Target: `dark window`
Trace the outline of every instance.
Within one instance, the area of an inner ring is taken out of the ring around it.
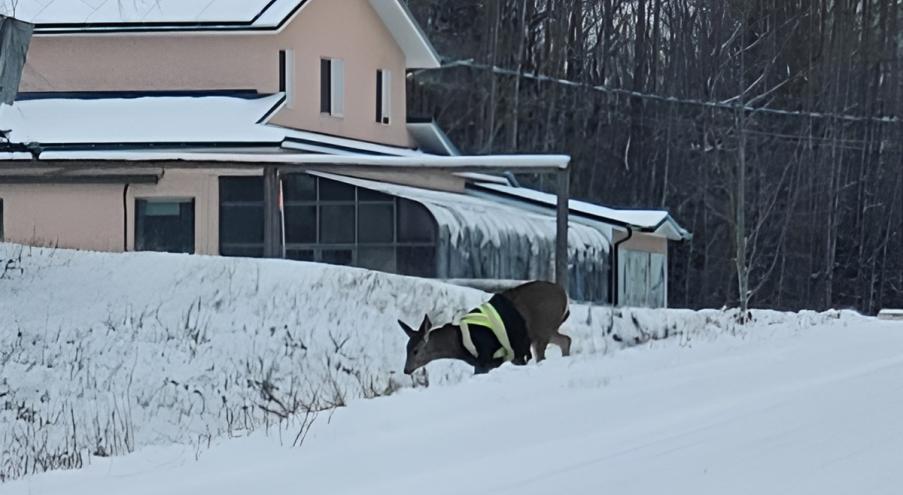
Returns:
[[[136,204],[135,241],[136,251],[149,251],[193,254],[195,250],[195,215],[194,200],[147,200],[137,199]]]
[[[292,174],[283,177],[283,185],[286,202],[313,202],[317,200],[317,192],[316,177],[306,174]]]
[[[285,50],[279,50],[279,92],[286,92],[287,86],[287,78],[286,80],[287,72],[286,68],[287,62],[287,55]]]
[[[220,177],[220,200],[224,202],[264,202],[264,194],[263,181],[262,177]]]
[[[314,261],[314,250],[295,249],[291,249],[286,251],[286,255],[287,259],[298,261]]]
[[[321,59],[321,113],[330,114],[332,113],[332,64],[330,59]]]
[[[263,246],[264,236],[264,204],[263,177],[221,177],[219,182],[220,188],[220,254],[224,256],[251,257],[262,257],[264,252]]]
[[[355,202],[355,188],[344,183],[322,179],[320,181],[320,202]]]
[[[291,205],[286,205],[284,209],[286,242],[290,244],[312,244],[317,242],[317,223],[316,206],[312,205],[303,205],[299,206]]]
[[[403,199],[398,199],[398,241],[402,243],[431,243],[435,241],[437,228],[433,218],[429,211],[423,206],[415,202]]]
[[[396,251],[395,247],[360,247],[358,250],[358,259],[356,265],[362,268],[387,272],[396,272]]]
[[[325,244],[353,244],[355,241],[355,207],[352,205],[324,205],[320,207],[320,243]]]
[[[4,236],[4,216],[3,201],[1,197],[0,199],[0,242],[4,241],[5,237]]]
[[[384,92],[383,83],[383,70],[377,70],[376,79],[376,123],[383,123],[384,114],[383,113],[383,105],[384,101],[383,90]]]
[[[341,249],[337,250],[326,250],[322,251],[320,261],[324,263],[347,266],[351,265],[353,261],[353,250],[349,249]]]
[[[436,273],[436,261],[435,257],[436,253],[435,247],[413,247],[399,246],[397,250],[397,272],[403,275],[422,277],[434,277]]]
[[[262,244],[264,236],[263,215],[263,206],[243,205],[222,205],[221,210],[221,232],[220,241],[224,244]]]
[[[358,190],[359,201],[364,202],[394,202],[394,197],[390,196],[386,194],[362,188]]]
[[[232,244],[230,245],[224,245],[221,249],[220,255],[227,257],[260,258],[262,258],[264,254],[264,250],[263,246],[251,245],[240,245]]]
[[[374,204],[361,203],[358,210],[359,214],[358,227],[358,241],[360,244],[385,243],[392,243],[394,240],[394,205],[390,203],[386,204],[372,203]]]

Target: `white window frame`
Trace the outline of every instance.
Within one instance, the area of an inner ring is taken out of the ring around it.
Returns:
[[[281,59],[279,63],[283,64],[281,76],[285,79],[279,82],[284,83],[284,89],[286,100],[286,107],[290,109],[294,108],[296,98],[295,75],[295,53],[293,49],[281,49],[280,54]]]
[[[330,60],[331,76],[331,106],[330,115],[340,118],[344,117],[345,109],[345,100],[344,96],[345,84],[345,65],[344,60],[335,58]]]

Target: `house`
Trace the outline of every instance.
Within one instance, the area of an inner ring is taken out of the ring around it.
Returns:
[[[557,197],[520,187],[508,172],[553,173],[566,185],[568,156],[462,156],[435,122],[407,119],[405,72],[440,67],[439,57],[401,0],[138,0],[134,2],[50,0],[19,0],[14,15],[36,25],[17,100],[12,107],[0,107],[0,128],[7,131],[0,143],[0,240],[104,251],[158,251],[226,256],[273,257],[357,266],[409,275],[455,279],[567,279],[571,295],[577,299],[663,307],[667,300],[667,244],[690,236],[666,212],[613,210],[567,199],[565,186]]]

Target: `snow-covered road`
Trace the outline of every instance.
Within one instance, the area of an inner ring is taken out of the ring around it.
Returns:
[[[318,419],[302,448],[288,447],[296,432],[256,436],[222,442],[195,461],[195,450],[187,447],[145,449],[129,457],[95,460],[89,468],[76,472],[55,472],[0,485],[2,494],[82,495],[117,494],[198,494],[236,495],[287,493],[378,495],[427,494],[706,494],[899,494],[903,480],[903,324],[864,320],[843,326],[797,329],[779,325],[704,342],[661,342],[611,355],[592,355],[547,361],[540,366],[508,368],[452,386],[404,391],[390,398],[357,402]]]

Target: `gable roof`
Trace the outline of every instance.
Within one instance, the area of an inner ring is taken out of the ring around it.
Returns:
[[[292,20],[311,0],[16,0],[16,8],[12,8],[11,0],[0,0],[0,13],[35,24],[35,35],[107,34],[177,32],[277,32]],[[404,53],[409,68],[434,68],[440,65],[439,56],[402,0],[368,0]]]

